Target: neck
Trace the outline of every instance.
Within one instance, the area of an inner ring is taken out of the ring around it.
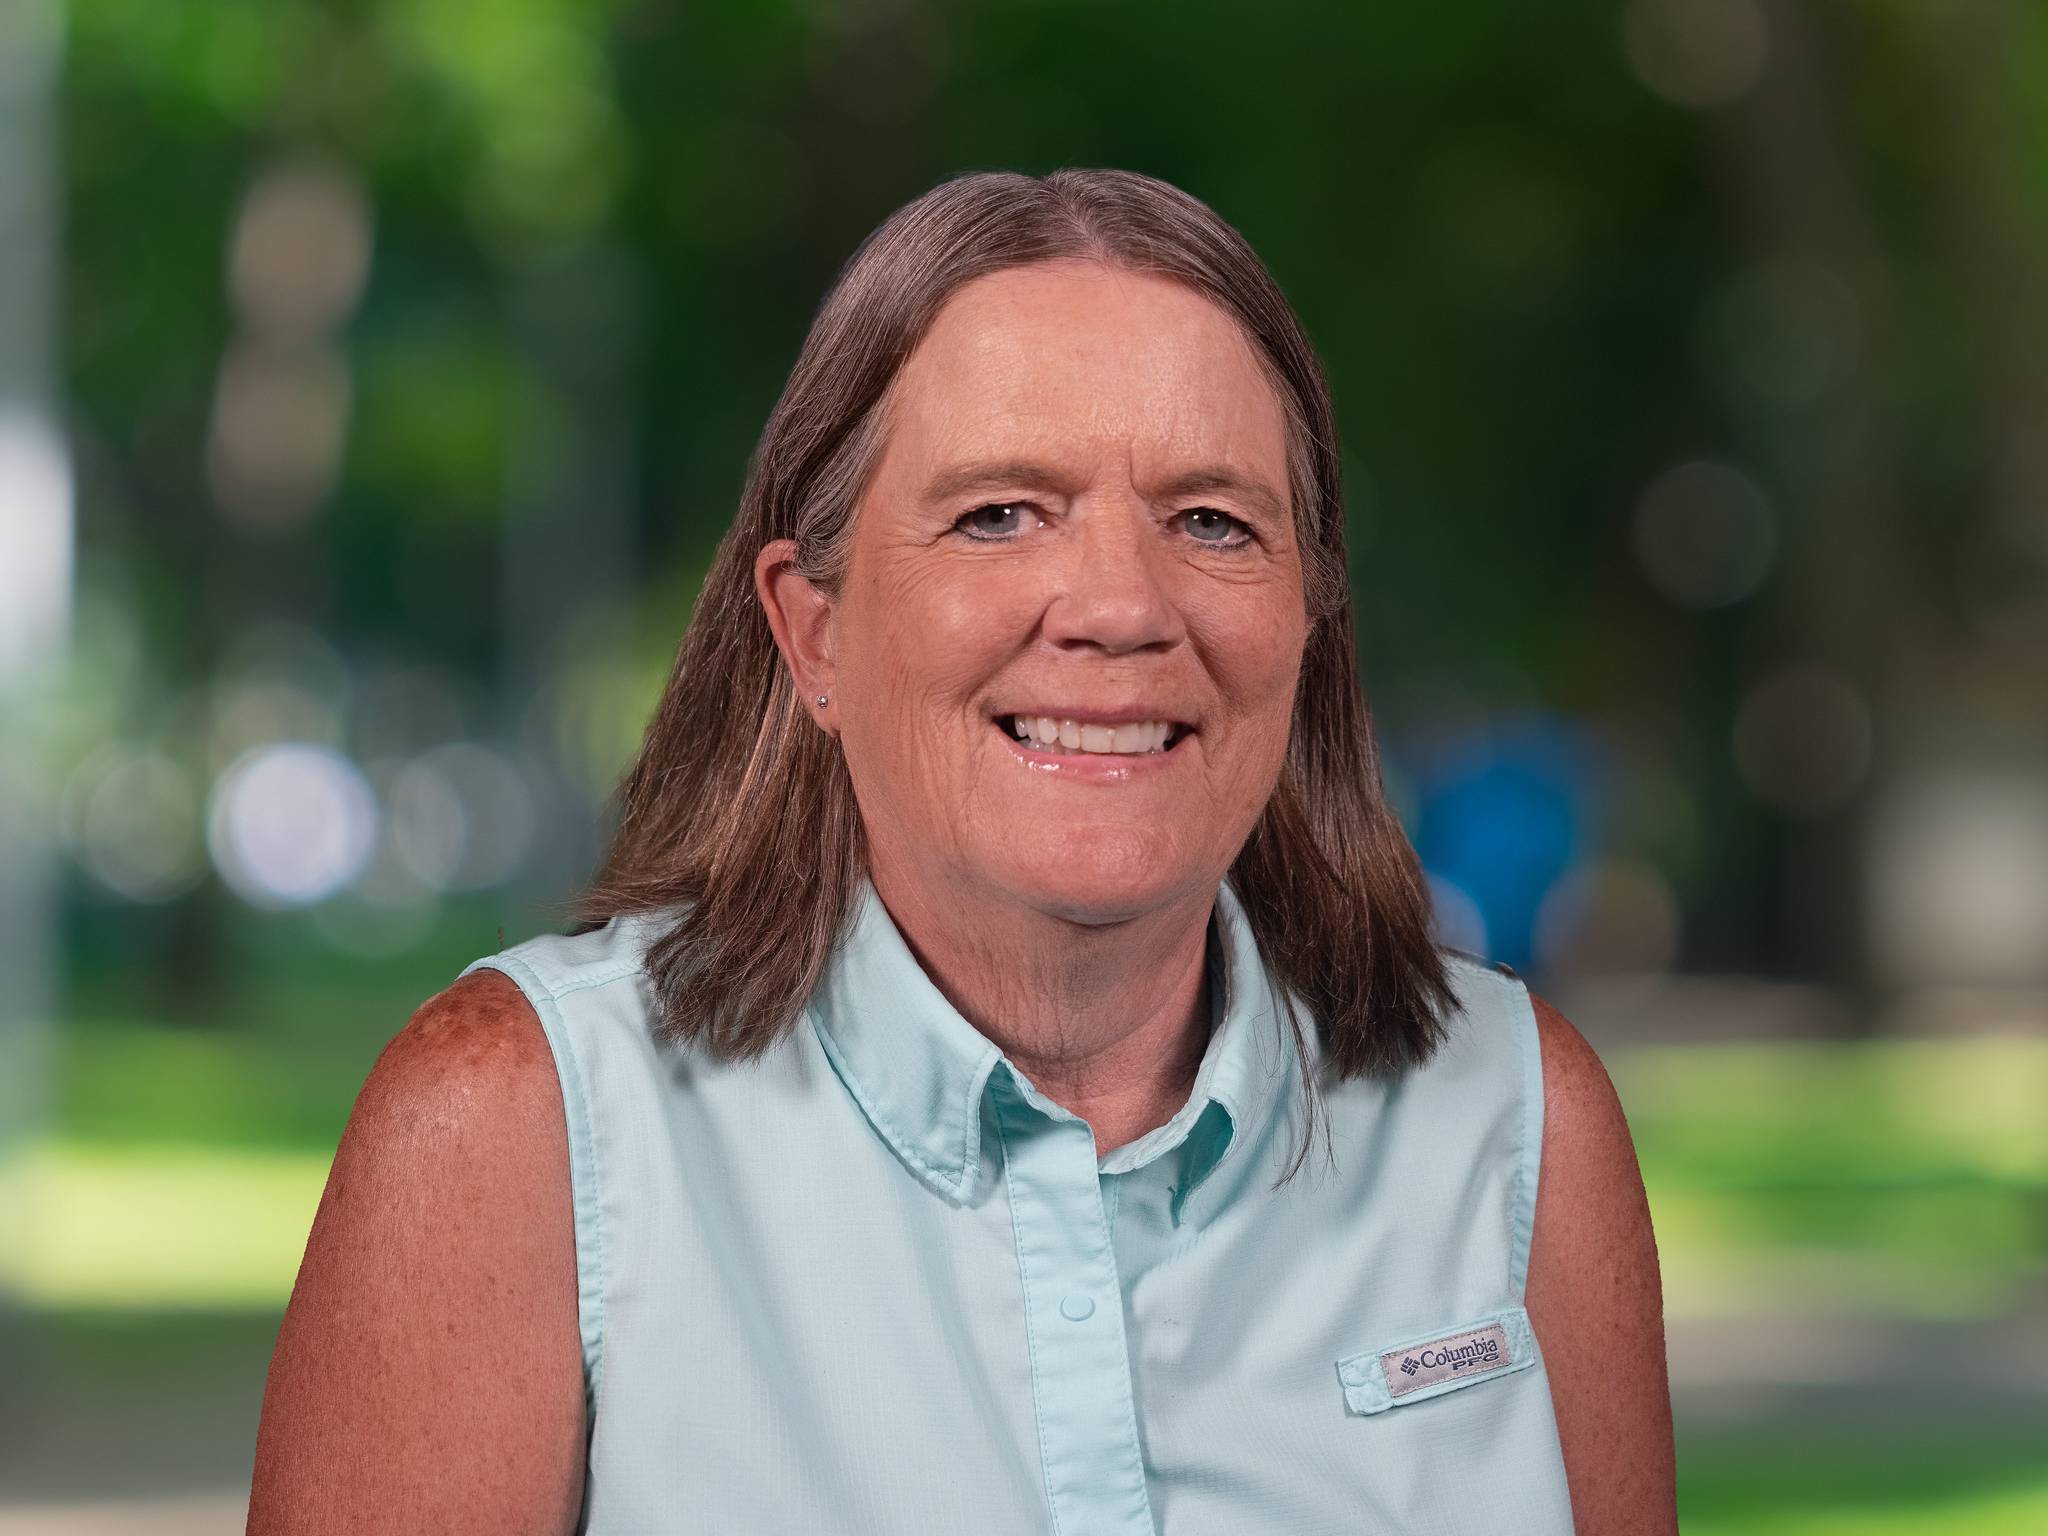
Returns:
[[[951,1005],[1004,1053],[1043,1095],[1091,1124],[1101,1156],[1163,1124],[1186,1102],[1211,1033],[1205,958],[1213,889],[1135,917],[1102,924],[1082,923],[1010,902],[991,912],[986,893],[938,889],[878,861],[872,881],[909,949]]]

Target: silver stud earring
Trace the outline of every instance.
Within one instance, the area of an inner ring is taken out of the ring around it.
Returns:
[[[825,707],[828,703],[828,696],[822,694],[817,697],[817,702],[820,707]]]

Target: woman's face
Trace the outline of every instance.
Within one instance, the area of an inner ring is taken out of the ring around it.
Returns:
[[[856,515],[848,578],[828,622],[832,707],[878,875],[941,899],[1008,900],[1081,922],[1107,923],[1211,892],[1245,841],[1282,771],[1305,635],[1302,571],[1290,506],[1283,407],[1231,317],[1204,298],[1166,279],[1066,260],[1001,271],[955,293],[897,379],[886,449]],[[1018,715],[1051,718],[1063,740],[1025,745],[1013,723]],[[1153,722],[1173,726],[1171,746],[1155,753]]]

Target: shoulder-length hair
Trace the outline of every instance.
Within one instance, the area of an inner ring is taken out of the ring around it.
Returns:
[[[1289,471],[1308,622],[1288,748],[1276,789],[1228,872],[1301,1045],[1295,1000],[1307,1006],[1332,1073],[1390,1078],[1434,1055],[1456,1000],[1430,926],[1430,900],[1417,857],[1389,804],[1356,662],[1338,444],[1326,377],[1295,313],[1247,241],[1202,201],[1159,179],[1116,169],[1063,168],[1044,177],[989,171],[949,178],[893,213],[861,243],[824,299],[752,456],[738,511],[710,567],[638,756],[615,792],[616,825],[596,878],[574,905],[578,933],[620,914],[677,906],[677,921],[650,944],[645,963],[659,1004],[658,1034],[734,1059],[758,1057],[795,1025],[850,917],[867,858],[864,828],[836,738],[819,729],[798,697],[755,592],[754,561],[770,540],[793,539],[796,568],[830,595],[841,592],[856,509],[884,444],[892,382],[950,296],[972,279],[1031,263],[1074,257],[1182,282],[1236,318],[1286,410]],[[1316,1084],[1303,1067],[1312,1123]]]

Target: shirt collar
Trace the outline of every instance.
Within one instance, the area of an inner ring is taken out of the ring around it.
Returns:
[[[1040,1093],[1002,1051],[953,1007],[918,963],[867,875],[859,880],[854,918],[845,939],[834,948],[806,1011],[838,1076],[874,1127],[918,1177],[955,1202],[970,1198],[980,1174],[982,1120],[991,1076],[1004,1072],[1021,1100],[1052,1118],[1076,1118]],[[1100,1160],[1102,1173],[1123,1173],[1185,1145],[1171,1202],[1176,1224],[1188,1197],[1241,1146],[1256,1140],[1296,1067],[1293,1039],[1280,1017],[1273,985],[1238,897],[1226,878],[1217,888],[1207,950],[1213,1029],[1189,1098],[1168,1121]],[[1305,1044],[1317,1051],[1311,1027]]]

